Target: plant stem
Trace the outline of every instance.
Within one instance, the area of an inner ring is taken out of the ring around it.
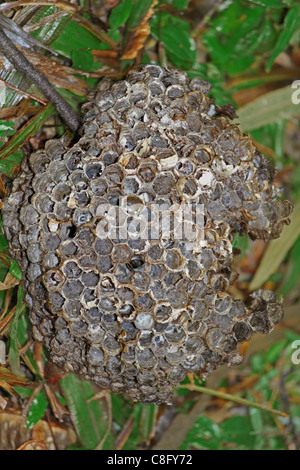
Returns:
[[[241,398],[233,395],[208,388],[192,384],[185,384],[187,385],[182,385],[178,388],[183,388],[208,394],[216,397],[234,402],[242,405],[249,406],[286,418],[288,416],[287,414],[260,404],[252,402],[246,399]]]

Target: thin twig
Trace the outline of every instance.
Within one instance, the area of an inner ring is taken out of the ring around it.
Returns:
[[[216,397],[234,402],[245,406],[249,406],[283,417],[288,417],[288,415],[282,412],[257,403],[252,402],[248,400],[229,394],[225,393],[215,390],[200,386],[192,384],[187,384],[179,387],[195,391],[197,391],[202,393],[206,393],[212,396],[216,396]]]
[[[15,68],[23,73],[43,92],[46,97],[55,107],[62,118],[71,130],[75,132],[77,131],[80,125],[80,119],[78,114],[73,109],[55,89],[44,75],[36,68],[35,68],[6,35],[3,30],[0,29],[0,50],[15,67]]]
[[[22,90],[7,82],[2,79],[0,79],[0,83],[2,83],[9,88],[13,89],[15,91],[20,94],[21,94],[38,102],[45,106],[47,103],[46,101],[36,96]]]

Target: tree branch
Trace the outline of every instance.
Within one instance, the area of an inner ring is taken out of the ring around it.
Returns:
[[[75,132],[77,131],[80,125],[80,117],[58,92],[55,89],[44,75],[34,66],[26,58],[6,35],[2,28],[0,28],[0,50],[5,56],[14,66],[18,70],[23,73],[42,91],[45,96],[55,107],[62,118],[70,129]]]

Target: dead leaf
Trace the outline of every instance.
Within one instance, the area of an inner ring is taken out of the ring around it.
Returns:
[[[64,416],[69,416],[69,412],[57,397],[55,394],[47,384],[44,384],[45,390],[51,407],[54,414],[57,419],[61,422],[63,421]]]
[[[154,12],[154,8],[158,2],[158,0],[154,0],[151,5],[142,21],[138,27],[131,32],[130,36],[128,41],[124,52],[121,58],[124,59],[135,59],[139,51],[143,48],[148,37],[150,33],[150,28],[149,21]]]
[[[4,410],[6,408],[7,404],[8,403],[6,399],[4,399],[0,394],[0,407]]]
[[[19,376],[15,374],[8,369],[0,366],[0,380],[6,380],[10,385],[14,386],[18,385],[25,386],[32,384],[31,383],[27,378]]]
[[[21,445],[17,450],[47,450],[46,442],[44,441],[30,440]]]
[[[14,277],[11,273],[8,272],[4,281],[5,282],[0,282],[0,291],[5,290],[7,290],[18,285],[20,281]]]

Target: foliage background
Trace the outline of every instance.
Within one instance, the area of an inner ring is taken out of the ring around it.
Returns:
[[[273,289],[285,298],[285,320],[267,337],[257,336],[241,348],[246,361],[243,366],[216,371],[205,384],[190,375],[177,391],[174,406],[134,405],[123,397],[105,392],[73,375],[63,375],[48,361],[47,352],[33,342],[22,290],[18,286],[22,275],[16,263],[8,257],[6,238],[0,234],[0,354],[7,353],[0,368],[0,449],[32,448],[89,449],[274,449],[299,449],[300,429],[300,366],[292,362],[294,341],[300,339],[299,307],[300,241],[300,149],[299,105],[292,103],[292,93],[297,93],[297,83],[293,84],[300,76],[300,6],[297,0],[109,0],[37,1],[0,2],[0,28],[5,27],[5,18],[13,21],[16,29],[10,31],[14,41],[28,58],[40,69],[68,102],[78,111],[89,90],[105,75],[118,79],[135,63],[156,63],[175,66],[186,71],[191,77],[199,75],[213,83],[212,95],[219,106],[232,102],[237,107],[241,128],[249,133],[260,151],[272,160],[278,171],[276,180],[284,189],[283,196],[293,201],[295,208],[291,225],[285,228],[281,238],[267,244],[261,241],[251,242],[245,237],[235,236],[235,248],[239,251],[235,264],[240,277],[232,289],[235,295],[245,299],[253,289],[261,286]],[[0,190],[2,199],[7,195],[10,181],[17,172],[20,162],[25,154],[44,145],[45,140],[63,134],[65,128],[53,108],[23,74],[15,69],[0,55]]]

